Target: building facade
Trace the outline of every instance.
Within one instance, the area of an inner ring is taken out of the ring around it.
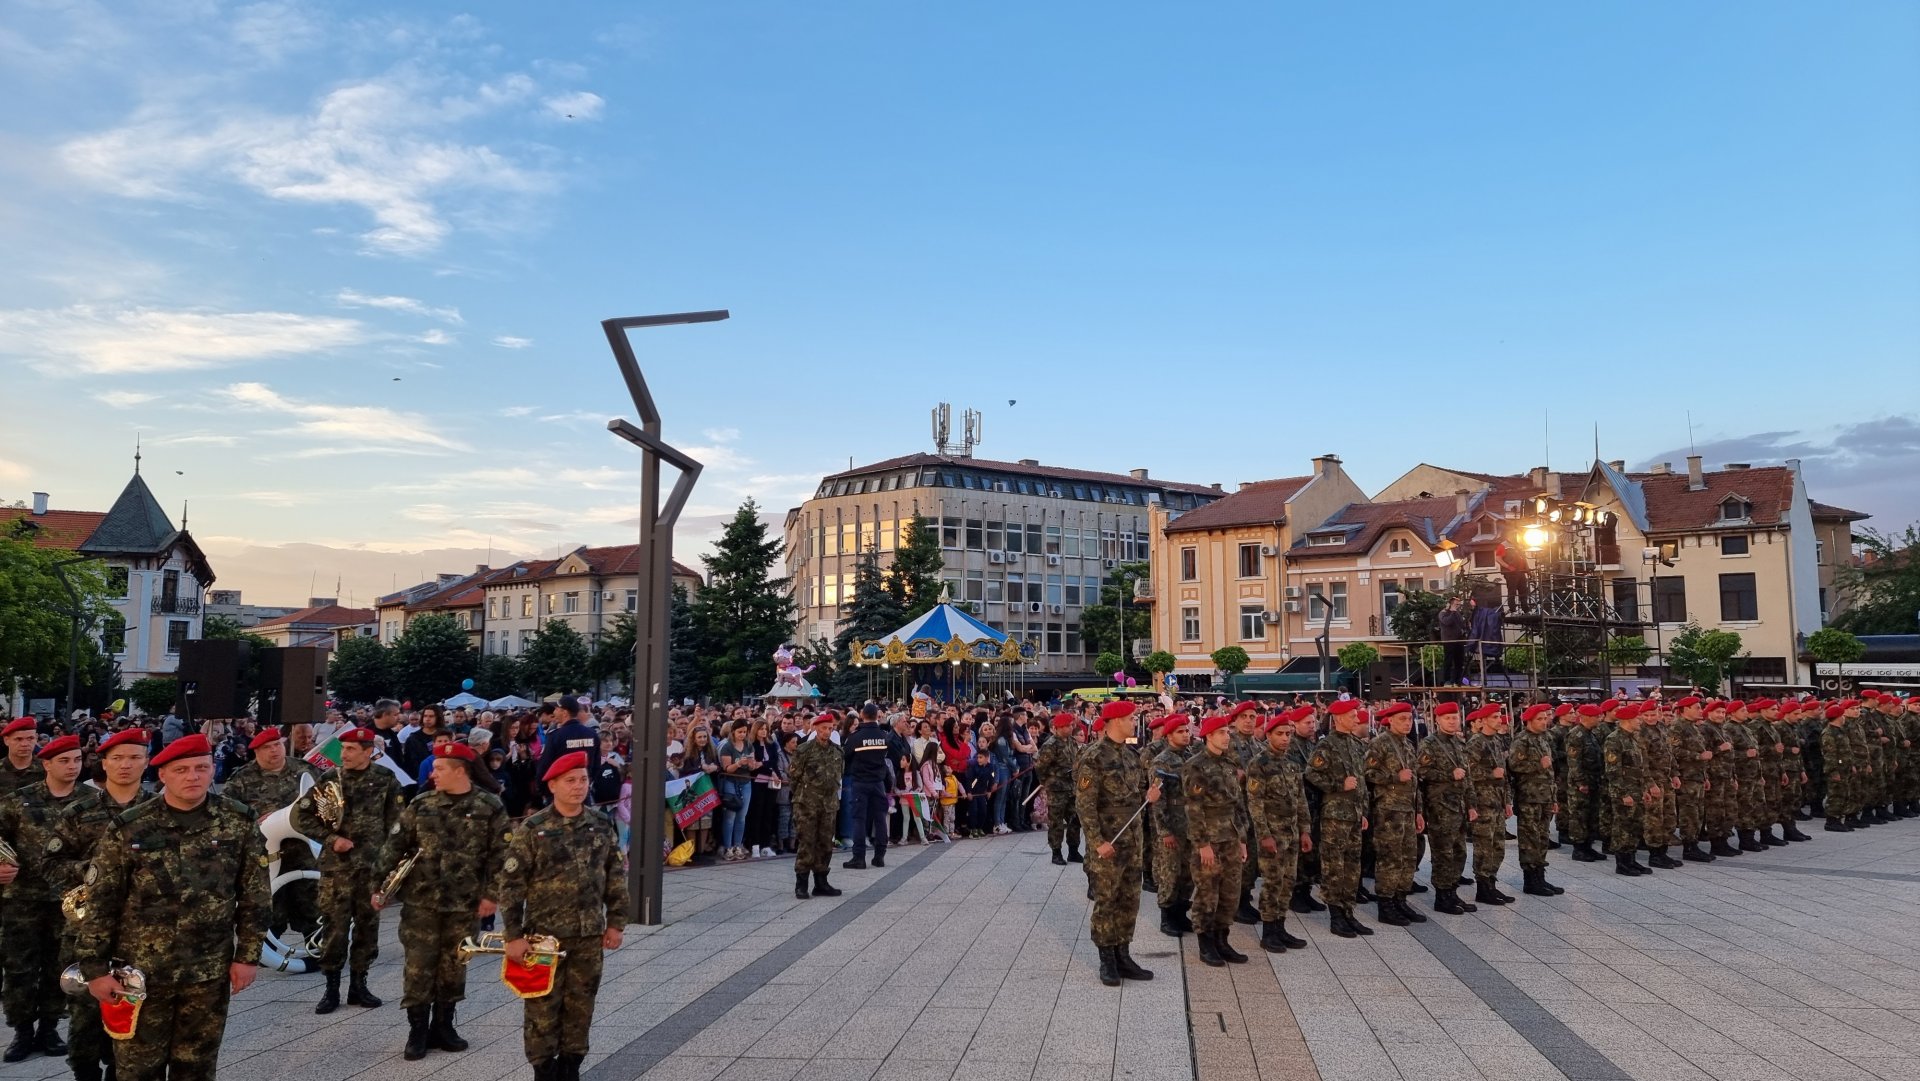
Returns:
[[[261,620],[250,628],[252,632],[265,638],[275,647],[314,647],[331,652],[347,639],[354,637],[375,637],[378,633],[378,614],[375,610],[343,607],[329,600],[316,598],[321,602],[287,614]]]

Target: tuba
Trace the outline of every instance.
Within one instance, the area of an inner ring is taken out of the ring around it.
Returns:
[[[144,972],[115,958],[107,973],[120,981],[122,988],[109,1002],[100,1003],[103,1026],[113,1040],[128,1040],[134,1036],[141,1005],[147,996]],[[59,981],[61,989],[70,996],[83,1001],[95,1001],[77,963],[62,971]]]
[[[505,941],[503,932],[483,932],[477,942],[470,936],[457,946],[457,958],[464,966],[480,955],[502,955],[501,981],[518,997],[524,999],[545,997],[554,987],[558,964],[566,955],[557,938],[545,935],[528,935],[531,949],[525,962],[517,963],[505,956]]]
[[[314,870],[282,870],[282,848],[287,843],[305,844],[316,857],[319,853],[320,845],[294,828],[291,818],[293,804],[289,804],[265,816],[258,822],[270,859],[268,870],[271,891],[276,893],[282,888],[296,882],[319,879],[320,873]],[[321,947],[320,930],[302,942],[296,937],[285,937],[269,929],[266,935],[261,965],[276,971],[298,973],[309,971]],[[337,820],[342,805],[336,800],[330,805],[325,791],[315,793],[316,810],[330,825]],[[302,782],[302,796],[315,785],[309,774]],[[328,817],[330,806],[334,817]]]

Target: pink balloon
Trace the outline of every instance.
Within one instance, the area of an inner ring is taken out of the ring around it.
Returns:
[[[1127,676],[1125,682],[1129,688],[1137,686],[1137,682],[1135,677]]]
[[[1123,682],[1126,678],[1123,672],[1119,671],[1115,671],[1113,679],[1114,678],[1116,682]]]

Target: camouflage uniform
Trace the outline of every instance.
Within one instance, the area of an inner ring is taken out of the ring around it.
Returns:
[[[1349,913],[1358,893],[1361,831],[1369,801],[1366,773],[1367,745],[1358,737],[1335,731],[1322,738],[1313,750],[1304,779],[1321,793],[1321,835],[1316,847],[1321,852],[1322,893],[1325,903],[1335,912]],[[1345,789],[1345,780],[1350,776],[1359,782],[1353,790]]]
[[[1570,812],[1569,775],[1569,753],[1581,730],[1571,714],[1556,719],[1546,732],[1552,748],[1553,775],[1555,780],[1555,804],[1558,809],[1554,815],[1556,838],[1563,843],[1571,843],[1568,818]]]
[[[1772,825],[1779,821],[1778,809],[1782,784],[1782,761],[1785,747],[1780,745],[1771,722],[1756,711],[1745,724],[1759,752],[1755,781],[1753,820],[1763,842],[1769,840]]]
[[[1824,810],[1830,825],[1855,813],[1854,781],[1858,773],[1857,745],[1845,727],[1844,718],[1827,721],[1819,736],[1824,774]]]
[[[1704,793],[1703,826],[1704,838],[1724,847],[1726,838],[1736,827],[1737,784],[1734,749],[1723,726],[1709,719],[1697,723],[1713,757],[1708,763],[1708,777]]]
[[[1901,753],[1902,762],[1903,798],[1911,804],[1920,800],[1920,714],[1908,709],[1899,719],[1900,738],[1903,745]],[[1920,810],[1920,807],[1909,806],[1909,811]]]
[[[1412,772],[1416,758],[1409,739],[1384,729],[1368,744],[1365,757],[1365,782],[1373,799],[1369,821],[1375,852],[1375,891],[1396,898],[1411,891],[1415,866],[1418,861],[1416,819],[1420,812],[1420,796],[1413,777],[1401,780],[1401,772]]]
[[[1736,829],[1742,833],[1742,843],[1751,849],[1756,841],[1746,835],[1760,828],[1763,818],[1763,765],[1759,756],[1759,745],[1747,723],[1730,719],[1721,725],[1726,738],[1733,743],[1734,771],[1738,786],[1735,803]]]
[[[1178,785],[1186,801],[1187,846],[1190,853],[1189,871],[1193,888],[1192,921],[1197,933],[1223,933],[1231,928],[1241,886],[1244,838],[1250,821],[1239,760],[1232,745],[1219,755],[1204,747],[1183,765]],[[1210,844],[1214,856],[1211,868],[1202,863],[1198,849]],[[1165,885],[1157,872],[1155,879]]]
[[[1153,763],[1168,746],[1168,742],[1164,736],[1157,736],[1149,741],[1143,741],[1129,749],[1136,755],[1146,784],[1151,784],[1153,780]],[[1158,838],[1165,832],[1159,821],[1160,808],[1156,805],[1149,805],[1141,814],[1140,828],[1146,838]],[[1156,891],[1157,885],[1154,880],[1157,866],[1153,851],[1143,852],[1141,872],[1142,888],[1150,893]],[[1102,738],[1099,732],[1094,732],[1094,739]],[[1093,887],[1089,871],[1089,888]]]
[[[1296,868],[1296,892],[1301,894],[1302,907],[1295,907],[1293,911],[1306,911],[1310,905],[1310,887],[1320,880],[1320,863],[1319,850],[1321,797],[1318,789],[1304,785],[1306,828],[1313,843],[1312,850],[1300,854]],[[1303,781],[1318,738],[1302,738],[1296,730],[1285,757],[1295,766]]]
[[[457,960],[456,947],[474,928],[481,899],[497,900],[499,869],[512,825],[503,804],[495,794],[476,789],[456,796],[436,789],[422,794],[403,810],[392,843],[386,846],[375,880],[381,883],[400,861],[418,850],[421,856],[402,884],[399,941],[405,955],[402,1007],[457,1003],[465,999],[466,967]]]
[[[1478,882],[1491,883],[1497,878],[1504,859],[1505,843],[1505,824],[1509,794],[1509,783],[1504,774],[1505,758],[1495,737],[1481,733],[1467,739],[1467,750],[1474,807],[1478,810],[1478,818],[1472,823],[1474,876]],[[1503,775],[1495,777],[1496,768]]]
[[[1195,879],[1192,870],[1192,845],[1182,773],[1189,760],[1187,752],[1168,744],[1152,762],[1149,783],[1157,778],[1162,786],[1162,799],[1153,806],[1155,838],[1151,856],[1158,905],[1165,912],[1182,912],[1194,899]]]
[[[1867,797],[1866,806],[1877,810],[1889,802],[1888,793],[1892,773],[1891,764],[1891,741],[1884,718],[1876,709],[1868,708],[1862,716],[1869,743],[1869,760],[1874,768],[1866,787]]]
[[[1555,781],[1552,765],[1552,744],[1546,732],[1536,733],[1523,729],[1513,737],[1509,759],[1509,773],[1516,783],[1516,818],[1520,864],[1524,872],[1537,872],[1547,866],[1548,823],[1553,802]]]
[[[1608,780],[1609,798],[1616,808],[1612,836],[1612,849],[1622,861],[1630,861],[1643,836],[1644,820],[1638,809],[1646,800],[1649,783],[1644,746],[1638,734],[1629,732],[1622,726],[1606,741],[1603,753]],[[1624,802],[1628,797],[1634,801],[1631,807]]]
[[[269,773],[261,769],[256,760],[237,769],[226,781],[221,794],[246,805],[258,820],[294,803],[299,798],[301,779],[312,776],[318,782],[319,772],[306,762],[290,757],[279,772]],[[274,896],[272,927],[276,933],[291,927],[310,937],[319,923],[318,883],[311,880],[289,880]],[[282,845],[278,853],[269,850],[269,858],[280,857],[279,874],[318,870],[318,864],[310,846],[296,839]]]
[[[55,797],[43,781],[29,785],[0,800],[0,838],[11,844],[21,859],[17,877],[3,889],[4,909],[0,911],[0,936],[4,936],[4,1006],[7,1023],[17,1030],[64,1016],[66,1001],[58,986],[61,935],[64,925],[56,877],[48,870],[63,846],[55,831],[58,816],[87,790],[77,786],[64,797]]]
[[[794,872],[824,875],[829,871],[845,760],[839,747],[826,738],[813,738],[800,743],[790,763],[788,785],[791,795],[792,822],[796,848]]]
[[[90,905],[74,934],[74,954],[87,980],[107,974],[112,959],[122,959],[145,974],[148,992],[133,1039],[113,1042],[118,1081],[196,1081],[213,1078],[230,998],[229,966],[258,964],[271,906],[263,839],[245,805],[210,795],[195,810],[180,812],[161,798],[146,799],[114,819],[96,845],[87,872]]]
[[[1467,811],[1474,805],[1474,790],[1468,766],[1468,747],[1464,737],[1436,731],[1420,744],[1416,771],[1426,820],[1426,834],[1431,854],[1430,877],[1437,899],[1456,890],[1465,868],[1468,827]],[[1454,776],[1456,769],[1464,773],[1459,779]]]
[[[1791,721],[1780,719],[1773,722],[1772,727],[1775,740],[1782,748],[1780,767],[1781,777],[1776,800],[1776,818],[1790,830],[1797,829],[1793,824],[1797,821],[1801,807],[1805,802],[1802,775],[1806,769],[1798,726]]]
[[[1074,809],[1073,766],[1079,747],[1071,738],[1056,732],[1039,750],[1035,759],[1035,771],[1045,791],[1048,811],[1047,839],[1050,850],[1057,854],[1064,843],[1068,850],[1078,853],[1080,838],[1080,828]]]
[[[1601,818],[1606,803],[1603,748],[1597,727],[1578,725],[1565,738],[1567,749],[1567,806],[1563,808],[1561,817],[1569,840],[1577,846],[1599,841],[1605,843]]]
[[[1659,723],[1644,720],[1641,727],[1642,743],[1650,785],[1658,789],[1658,798],[1650,797],[1640,800],[1642,816],[1642,842],[1651,851],[1663,849],[1672,843],[1677,824],[1676,794],[1671,782],[1675,775],[1672,748]]]
[[[1874,802],[1879,770],[1876,769],[1875,752],[1878,746],[1863,717],[1850,717],[1844,730],[1851,745],[1853,774],[1848,784],[1847,799],[1850,813],[1859,817]]]
[[[589,1033],[603,968],[604,932],[625,919],[629,903],[626,872],[616,825],[602,812],[589,806],[570,819],[550,806],[529,816],[513,833],[499,876],[501,926],[507,942],[535,934],[557,937],[567,956],[559,962],[553,991],[544,997],[525,999],[523,1039],[527,1060],[537,1066],[557,1057],[577,1063],[589,1051]]]
[[[291,818],[294,829],[321,842],[320,905],[325,926],[320,965],[324,973],[336,974],[348,963],[355,974],[364,975],[378,955],[379,913],[371,907],[371,897],[380,882],[376,872],[382,860],[382,850],[398,827],[404,799],[400,785],[390,770],[376,764],[360,770],[337,770],[328,780],[339,779],[345,797],[341,823],[330,828],[315,809],[314,788],[295,802]],[[354,846],[344,854],[333,850],[333,841],[341,836],[351,841]]]
[[[1258,908],[1263,922],[1274,923],[1284,919],[1296,877],[1301,837],[1309,827],[1302,772],[1290,753],[1278,756],[1269,748],[1262,750],[1248,767],[1245,784],[1251,819],[1258,846],[1256,852],[1263,884]],[[1275,851],[1269,852],[1264,842],[1271,839]]]
[[[36,758],[25,768],[15,767],[9,758],[0,752],[0,797],[10,795],[30,785],[44,781],[45,773],[43,764]]]
[[[1135,750],[1102,734],[1090,744],[1075,759],[1076,810],[1090,848],[1096,852],[1101,845],[1112,843],[1115,850],[1112,858],[1089,857],[1094,897],[1089,934],[1096,947],[1103,949],[1130,945],[1138,912],[1142,855],[1141,826],[1137,823],[1120,836],[1119,832],[1145,800],[1147,783]]]
[[[146,797],[137,794],[130,805],[115,804],[104,789],[80,788],[80,795],[63,809],[54,826],[55,841],[48,844],[54,858],[48,862],[48,874],[58,895],[82,885],[94,848],[116,818]],[[99,1077],[101,1065],[113,1063],[112,1041],[106,1034],[98,1005],[91,1000],[67,1000],[69,1062],[77,1079]],[[61,938],[60,967],[73,963],[75,925],[65,925]]]
[[[1666,735],[1674,770],[1680,777],[1682,782],[1675,799],[1677,833],[1684,846],[1691,848],[1703,839],[1703,822],[1711,760],[1701,760],[1701,754],[1709,752],[1708,738],[1699,723],[1677,718],[1668,727]]]

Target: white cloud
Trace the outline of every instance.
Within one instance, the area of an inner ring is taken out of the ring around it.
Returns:
[[[239,435],[231,434],[197,432],[171,436],[163,436],[152,440],[157,445],[187,446],[196,445],[231,447],[239,445],[243,440]]]
[[[93,395],[97,400],[113,408],[124,409],[156,400],[160,396],[156,394],[125,390],[109,390]]]
[[[349,307],[365,307],[397,312],[441,320],[450,324],[461,324],[464,320],[456,307],[435,307],[415,298],[391,295],[367,295],[352,289],[342,289],[335,298],[339,304]]]
[[[707,440],[717,443],[730,443],[738,440],[741,432],[736,428],[729,427],[725,428],[711,428],[703,429],[702,434]]]
[[[76,305],[61,309],[0,310],[0,353],[18,356],[51,374],[143,374],[211,368],[267,359],[323,353],[366,341],[365,328],[353,319],[268,311],[228,313],[150,308],[116,308]]]
[[[487,145],[460,141],[451,129],[463,122],[515,105],[535,95],[534,81],[518,73],[461,94],[449,81],[405,68],[335,88],[302,115],[277,114],[236,107],[151,102],[138,108],[123,126],[72,140],[59,147],[59,159],[75,178],[131,199],[205,200],[209,182],[227,180],[279,201],[359,208],[373,219],[374,227],[360,236],[367,249],[381,254],[418,255],[438,249],[454,229],[449,219],[465,209],[483,210],[491,198],[547,191],[552,181],[545,173]]]
[[[363,453],[406,454],[437,454],[469,450],[466,444],[435,430],[430,418],[377,406],[336,405],[290,399],[255,381],[228,385],[218,393],[233,403],[259,412],[285,414],[299,419],[289,428],[280,430],[283,434],[331,441],[329,445],[302,449],[290,455],[299,459]]]
[[[447,332],[436,328],[417,336],[413,340],[424,344],[440,346],[454,344],[457,339]]]
[[[230,33],[235,43],[258,54],[268,62],[277,62],[292,53],[304,51],[320,44],[325,38],[324,30],[316,18],[301,5],[283,0],[270,0],[236,8]]]
[[[537,411],[537,408],[532,406],[511,406],[499,410],[500,415],[506,417],[522,417],[527,416]]]
[[[597,119],[603,110],[605,102],[598,94],[585,91],[579,91],[546,99],[543,103],[547,110],[554,116],[562,119],[585,120]]]
[[[0,458],[0,481],[17,482],[25,481],[30,476],[30,471],[25,465],[8,459]]]
[[[513,349],[523,349],[534,345],[533,340],[528,338],[505,335],[501,335],[492,338],[492,344],[500,348]]]

